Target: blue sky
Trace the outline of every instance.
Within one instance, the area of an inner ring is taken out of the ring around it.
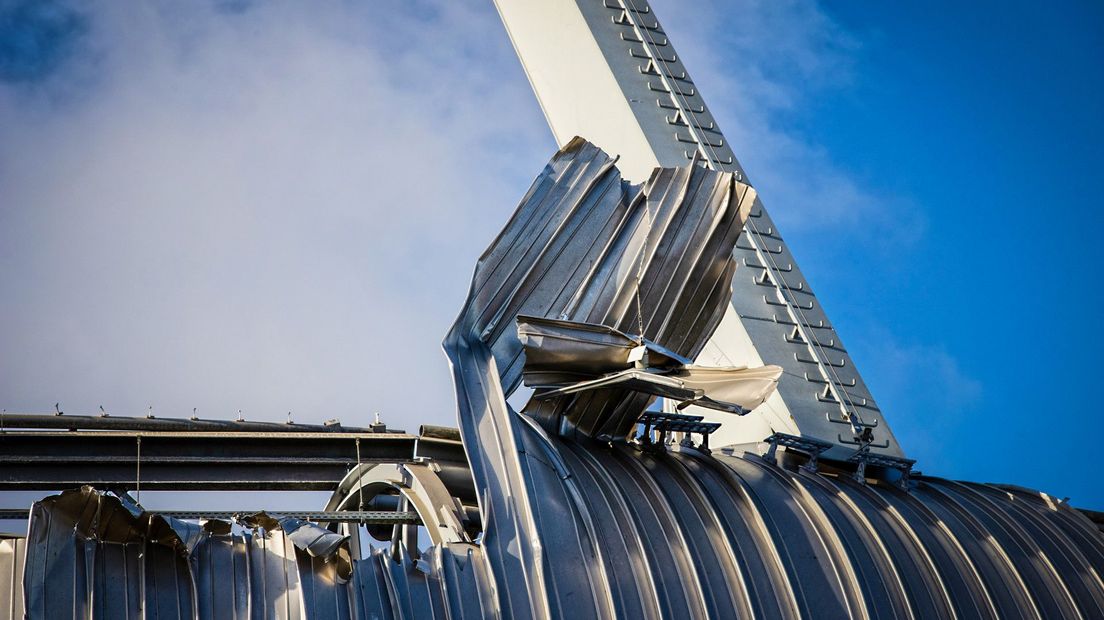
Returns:
[[[1104,342],[1094,324],[1100,315],[1102,203],[1098,189],[1104,147],[1104,5],[1086,2],[1055,5],[1044,11],[1029,3],[952,5],[847,3],[825,7],[826,14],[860,44],[852,54],[851,83],[824,93],[780,122],[830,152],[834,161],[870,187],[922,212],[924,231],[911,243],[882,252],[877,245],[793,243],[825,257],[805,267],[846,338],[887,411],[891,411],[901,443],[921,458],[921,469],[941,475],[1032,486],[1097,507],[1104,505],[1104,485],[1096,479],[1093,441],[1104,429],[1095,399]],[[912,381],[893,376],[879,333],[919,353],[935,349],[953,362],[958,385],[924,385],[922,365]],[[832,277],[833,266],[850,262],[860,267],[845,277]]]
[[[449,374],[439,344],[467,289],[473,263],[556,147],[490,2],[205,2],[0,2],[0,356],[0,406],[10,411],[47,411],[57,400],[70,412],[158,413],[263,419],[368,421],[375,410],[390,424],[451,423],[454,415]],[[1092,400],[1101,375],[1100,202],[1096,192],[1104,140],[1104,8],[1086,1],[1044,11],[1024,4],[815,3],[808,0],[707,2],[688,12],[676,0],[655,0],[655,8],[907,451],[927,474],[1036,487],[1086,507],[1104,508],[1104,487],[1093,478],[1095,446],[1104,429]]]

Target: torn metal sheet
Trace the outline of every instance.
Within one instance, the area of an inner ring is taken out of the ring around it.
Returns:
[[[595,390],[627,390],[673,399],[680,408],[693,404],[740,415],[744,415],[764,402],[775,389],[782,369],[776,365],[752,369],[744,367],[716,368],[696,366],[687,359],[641,337],[634,338],[608,326],[518,316],[518,336],[525,350],[524,385],[536,389],[535,400],[547,400]]]
[[[128,618],[132,617],[185,618],[303,617],[301,609],[309,604],[335,610],[321,617],[343,617],[331,601],[351,573],[347,552],[341,553],[344,537],[296,520],[255,515],[241,521],[252,528],[233,534],[229,523],[209,521],[202,525],[143,512],[134,515],[120,499],[86,487],[43,499],[32,507],[23,587],[28,618]],[[343,590],[340,599],[349,600]]]
[[[26,538],[5,534],[0,534],[0,620],[20,620],[24,618],[24,612],[22,591],[23,587],[26,546]]]
[[[0,584],[10,588],[10,596],[0,596],[0,618],[23,618],[23,601],[28,619],[101,618],[243,619],[262,618],[324,620],[433,617],[450,610],[454,617],[480,618],[494,616],[478,547],[469,543],[437,546],[415,561],[406,555],[397,561],[379,549],[343,568],[347,538],[310,523],[258,513],[238,520],[244,529],[223,520],[184,524],[149,513],[131,514],[118,498],[86,488],[43,499],[34,506],[28,539],[0,539]],[[29,548],[25,564],[21,555]]]
[[[1094,616],[1104,613],[1104,540],[1081,514],[1043,497],[1013,494],[986,486],[915,477],[904,486],[854,479],[851,471],[810,471],[783,464],[741,452],[724,453],[691,444],[654,447],[624,441],[625,434],[651,401],[658,375],[636,367],[651,342],[674,354],[657,363],[670,369],[697,355],[724,310],[734,265],[729,256],[754,193],[731,176],[694,167],[655,171],[643,187],[623,183],[611,157],[578,138],[561,151],[538,178],[509,223],[479,261],[468,301],[444,344],[453,367],[462,433],[480,498],[484,532],[481,545],[500,614],[509,617],[846,617],[891,616],[921,617]],[[520,413],[505,402],[524,374],[526,381],[566,380],[608,371],[597,381],[609,383],[546,399],[539,389]],[[504,326],[522,315],[517,338]],[[706,392],[711,377],[702,376],[694,388]]]
[[[304,551],[312,558],[320,558],[337,564],[337,575],[342,580],[347,580],[351,572],[351,560],[348,548],[348,535],[343,535],[329,530],[311,522],[292,517],[262,513],[238,518],[238,523],[248,527],[270,531],[283,531],[284,534],[297,549]]]
[[[529,444],[540,459],[564,468],[560,475],[535,467],[532,478],[549,496],[534,513],[544,542],[548,570],[572,569],[563,562],[583,544],[593,552],[582,556],[598,566],[592,592],[552,590],[545,594],[553,610],[576,617],[969,617],[1100,617],[1104,610],[1104,544],[1095,523],[1060,501],[1028,489],[956,482],[920,475],[907,493],[889,484],[861,484],[848,476],[784,468],[753,455],[676,449],[658,453],[641,451],[628,444],[613,447],[548,438],[548,445]],[[397,562],[383,549],[354,562],[348,582],[337,578],[335,564],[307,554],[279,530],[232,531],[228,522],[206,522],[199,542],[185,558],[168,531],[152,537],[134,527],[146,520],[116,521],[128,512],[111,507],[112,497],[101,496],[100,502],[50,501],[40,504],[30,527],[31,539],[0,539],[0,584],[13,594],[0,599],[0,618],[23,618],[21,587],[27,588],[27,618],[324,618],[503,618],[506,598],[530,605],[526,592],[506,591],[494,580],[480,544],[436,544],[417,559],[404,554]],[[553,539],[555,506],[578,501],[572,523],[593,538]],[[106,522],[99,537],[90,526],[97,503]],[[564,488],[579,494],[566,498]]]
[[[631,336],[611,327],[602,325],[519,315],[516,320],[518,338],[524,348],[525,360],[523,371],[524,383],[529,386],[566,382],[577,376],[596,376],[633,367],[647,354],[648,365],[655,368],[672,368],[692,364],[690,360],[645,339]]]
[[[544,460],[533,464],[528,456],[543,450],[530,442],[538,441],[504,400],[519,386],[525,359],[513,324],[518,314],[605,325],[623,332],[631,331],[687,359],[695,358],[722,317],[735,265],[729,258],[755,193],[731,174],[718,173],[696,166],[655,170],[646,184],[636,186],[623,181],[613,158],[579,137],[556,154],[477,265],[469,299],[444,343],[453,368],[461,430],[477,487],[483,489],[480,506],[484,516],[484,550],[498,588],[509,593],[502,613],[515,617],[552,614],[557,605],[553,592],[591,593],[601,599],[593,585],[603,580],[591,545],[544,545],[540,525],[546,519],[559,523],[548,540],[591,540],[567,489],[542,494],[532,478],[538,472],[560,479]],[[624,438],[653,397],[612,390],[530,405],[525,412],[553,432],[595,437]],[[546,563],[561,552],[566,554],[551,569]]]

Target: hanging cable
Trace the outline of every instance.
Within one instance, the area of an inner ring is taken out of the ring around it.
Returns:
[[[361,449],[360,439],[359,437],[355,439],[358,478],[358,492],[359,496],[358,503],[358,511],[361,512],[365,511],[363,496],[363,471],[361,463]],[[363,517],[359,522],[363,525]]]
[[[646,197],[644,201],[645,224],[644,236],[639,257],[638,266],[636,277],[635,295],[638,317],[638,334],[642,345],[644,340],[644,321],[641,296],[641,289],[648,243],[652,227],[649,202]]]
[[[136,445],[137,449],[136,456],[136,503],[141,507],[141,475],[140,471],[141,463],[141,435],[136,435]]]

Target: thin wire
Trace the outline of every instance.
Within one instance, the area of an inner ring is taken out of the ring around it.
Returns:
[[[763,266],[777,274],[776,288],[787,308],[797,321],[797,329],[805,338],[806,344],[814,354],[819,367],[840,400],[848,405],[850,411],[845,411],[849,418],[853,415],[858,419],[860,426],[866,426],[858,412],[849,394],[842,386],[842,382],[829,359],[826,364],[827,354],[818,339],[807,334],[802,327],[812,327],[796,300],[787,299],[786,291],[792,292],[771,252],[758,249],[765,246],[762,235],[749,216],[744,226],[760,240],[756,250],[765,263],[769,262],[771,267]],[[652,48],[646,50],[652,60],[663,67],[665,74],[659,75],[661,79],[668,82],[667,87],[676,103],[681,103],[681,110],[687,117],[689,131],[697,134],[696,127],[701,127],[694,111],[681,93],[667,77],[675,75],[666,60],[657,52],[658,47],[649,29],[641,27],[638,22],[639,13],[633,0],[622,0],[622,5],[635,30],[642,39],[646,38]],[[721,159],[712,145],[700,135],[696,136],[699,151],[703,151],[707,160],[706,164],[712,167],[714,162],[720,163]],[[634,15],[630,15],[629,5]]]
[[[644,270],[645,258],[647,253],[648,239],[650,237],[652,226],[652,221],[650,213],[650,208],[647,198],[644,201],[646,223],[644,237],[639,258],[636,279],[635,296],[637,308],[638,330],[642,345],[644,338],[644,322],[641,297],[641,289]]]
[[[136,503],[141,507],[140,493],[141,495],[141,478],[140,474],[141,458],[141,437],[139,434],[136,438],[137,451],[136,468]]]
[[[361,466],[361,460],[360,439],[359,437],[355,439],[357,464],[358,476],[358,488],[359,496],[358,511],[364,512],[363,487],[363,470]],[[363,523],[363,518],[360,522]]]

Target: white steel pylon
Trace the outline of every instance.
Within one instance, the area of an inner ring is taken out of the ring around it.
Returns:
[[[650,6],[643,0],[494,0],[558,144],[562,145],[580,135],[620,158],[619,167],[630,180],[644,181],[655,166],[682,166],[697,158],[703,165],[747,177]],[[765,209],[757,202],[732,256],[738,263],[730,309],[698,362],[714,366],[778,364],[784,371],[777,394],[745,418],[695,409],[694,413],[724,424],[714,436],[714,445],[759,442],[775,431],[832,442],[824,457],[844,460],[865,444],[870,452],[903,458],[903,453],[851,359]]]

